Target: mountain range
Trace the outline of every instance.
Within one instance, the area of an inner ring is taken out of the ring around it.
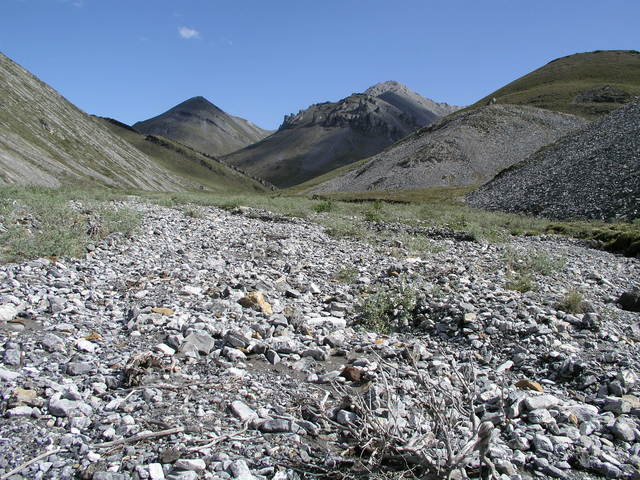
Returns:
[[[308,193],[321,193],[350,191],[419,189],[433,187],[459,185],[476,185],[489,180],[502,169],[522,160],[538,149],[554,141],[562,135],[583,126],[587,121],[579,117],[528,106],[500,105],[492,105],[452,115],[401,140],[383,152],[312,181]],[[298,186],[304,191],[305,184]]]
[[[614,50],[582,53],[559,58],[510,83],[465,108],[435,102],[394,81],[385,81],[336,102],[317,103],[286,117],[275,132],[261,129],[247,120],[228,114],[203,97],[194,97],[153,118],[129,126],[118,121],[88,115],[10,59],[0,53],[0,184],[74,185],[173,191],[190,190],[262,192],[277,187],[291,187],[289,192],[319,193],[417,189],[434,187],[488,184],[469,197],[469,203],[484,208],[526,212],[562,218],[636,218],[640,189],[637,181],[638,96],[640,92],[640,52]]]
[[[514,81],[466,108],[448,116],[440,122],[403,139],[381,153],[359,162],[327,173],[297,187],[297,191],[322,192],[410,189],[458,185],[479,185],[489,180],[501,170],[523,160],[530,154],[583,125],[587,120],[607,114],[640,94],[640,53],[633,51],[601,51],[573,55],[558,59]]]

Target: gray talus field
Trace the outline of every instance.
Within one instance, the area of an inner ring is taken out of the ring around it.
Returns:
[[[587,122],[579,117],[531,107],[503,105],[494,105],[455,114],[404,139],[382,152],[347,168],[317,185],[310,188],[309,192],[329,192],[404,189],[416,189],[441,186],[478,184],[488,180],[500,170],[521,160],[539,148],[552,142],[564,134],[580,127]]]
[[[187,100],[174,107],[162,114],[147,120],[138,122],[133,125],[135,129],[145,134],[160,135],[187,145],[196,150],[214,156],[224,155],[256,142],[269,135],[271,131],[265,130],[244,119],[230,115],[223,111],[203,97],[198,96]]]
[[[640,217],[640,101],[626,106],[572,134],[568,135],[549,147],[538,151],[525,161],[503,172],[490,182],[469,196],[469,202],[474,206],[497,210],[531,213],[553,218],[632,219]]]
[[[52,186],[81,183],[144,189],[171,189],[184,188],[181,180],[158,166],[148,157],[125,141],[109,132],[105,127],[70,103],[49,86],[42,82],[4,55],[0,53],[0,184],[28,184]]]

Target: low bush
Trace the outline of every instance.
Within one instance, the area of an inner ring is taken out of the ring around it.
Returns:
[[[359,322],[364,328],[369,329],[382,334],[386,334],[407,326],[411,324],[417,299],[415,290],[402,285],[389,289],[380,289],[365,298],[360,308],[359,318]]]

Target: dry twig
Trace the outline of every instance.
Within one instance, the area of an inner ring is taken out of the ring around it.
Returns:
[[[34,463],[42,459],[46,458],[63,450],[63,448],[55,448],[57,449],[50,450],[45,452],[22,464],[10,471],[4,474],[0,478],[0,480],[5,480],[9,478],[15,474],[18,473]]]
[[[168,429],[155,432],[147,432],[138,434],[131,437],[111,441],[98,444],[91,445],[92,448],[107,448],[136,442],[153,438],[157,438],[189,431],[188,427],[181,426],[179,427],[175,427]]]

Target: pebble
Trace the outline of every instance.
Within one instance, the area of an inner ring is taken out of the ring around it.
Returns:
[[[0,322],[9,322],[13,320],[18,314],[18,310],[12,305],[4,304],[6,305],[0,305]]]
[[[175,469],[182,470],[190,470],[198,472],[203,472],[206,468],[206,464],[204,460],[200,459],[178,459],[173,465]]]

